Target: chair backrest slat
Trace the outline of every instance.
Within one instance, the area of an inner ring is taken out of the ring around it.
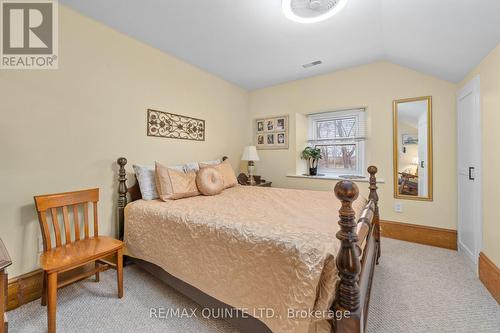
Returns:
[[[75,204],[71,207],[73,207],[73,215],[74,225],[75,237],[75,241],[81,240],[80,239],[80,234],[79,223],[79,219],[78,204]]]
[[[58,221],[58,217],[57,208],[50,208],[52,220],[53,227],[56,241],[56,247],[58,247],[62,245],[60,231],[60,229]]]
[[[98,215],[97,206],[97,202],[93,202],[93,212],[94,230],[94,237],[97,237],[98,235]]]
[[[63,206],[62,209],[63,214],[63,218],[65,233],[65,244],[67,244],[71,243],[71,232],[69,220],[69,216],[67,206]]]
[[[83,210],[84,222],[84,226],[85,238],[89,238],[89,222],[88,207],[88,203],[83,203]]]
[[[34,199],[43,236],[45,251],[49,250],[54,247],[51,241],[51,231],[46,211],[50,211],[52,227],[55,241],[55,248],[63,245],[61,234],[63,226],[59,224],[59,215],[62,210],[62,216],[64,228],[64,244],[68,244],[82,239],[80,232],[80,213],[79,206],[83,205],[84,236],[87,240],[90,236],[89,219],[89,203],[93,204],[93,222],[94,236],[98,237],[98,214],[97,205],[99,198],[99,188],[87,190],[49,195],[35,196]],[[72,214],[74,226],[74,240],[71,239],[71,230],[70,205],[72,208]]]
[[[50,230],[47,221],[46,215],[46,211],[44,211],[38,213],[39,220],[41,227],[42,231],[42,235],[44,243],[44,250],[46,251],[51,249],[51,243]]]

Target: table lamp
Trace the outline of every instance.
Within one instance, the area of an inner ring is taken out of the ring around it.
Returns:
[[[248,172],[250,180],[250,184],[253,185],[255,184],[255,181],[253,177],[254,175],[254,161],[258,161],[259,157],[255,146],[246,146],[243,153],[242,160],[244,161],[248,161]]]

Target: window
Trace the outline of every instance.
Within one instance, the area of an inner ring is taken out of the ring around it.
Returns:
[[[364,158],[365,126],[365,109],[355,109],[342,111],[315,114],[309,115],[309,144],[320,149],[321,149],[323,158],[319,161],[318,168],[319,173],[334,175],[358,175],[362,176],[364,173]]]

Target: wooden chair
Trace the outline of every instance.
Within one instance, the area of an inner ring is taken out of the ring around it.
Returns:
[[[42,298],[42,305],[48,304],[48,333],[56,332],[56,317],[57,289],[89,277],[95,275],[96,281],[99,282],[99,273],[111,267],[116,269],[117,273],[118,293],[119,298],[123,298],[123,243],[118,240],[108,237],[98,235],[98,220],[97,203],[99,199],[99,188],[80,191],[48,195],[34,196],[35,203],[43,238],[44,252],[40,257],[40,264],[44,271],[44,278]],[[89,203],[93,204],[93,237],[90,236],[89,217]],[[103,259],[111,255],[116,255],[116,265]],[[64,224],[64,243],[62,238],[63,234],[62,229],[58,223],[61,216]],[[81,237],[80,223],[82,215],[84,238]],[[50,215],[53,232],[50,231],[48,211]],[[52,234],[55,239],[55,245],[51,240]],[[73,223],[69,223],[71,214]],[[71,239],[72,230],[74,235]]]

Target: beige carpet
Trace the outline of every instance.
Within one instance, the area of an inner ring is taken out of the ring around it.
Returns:
[[[415,332],[500,332],[500,307],[474,275],[457,252],[383,238],[383,252],[380,264],[375,272],[374,287],[370,309],[367,332],[391,333],[400,332],[408,333]],[[223,320],[205,319],[201,316],[187,318],[150,319],[150,307],[197,309],[196,305],[152,276],[134,266],[125,268],[125,297],[121,300],[116,298],[116,288],[114,271],[103,273],[99,284],[88,280],[62,289],[58,295],[58,332],[170,332],[174,333],[205,332],[238,332]],[[9,312],[10,332],[46,332],[46,308],[40,306],[39,300]]]

